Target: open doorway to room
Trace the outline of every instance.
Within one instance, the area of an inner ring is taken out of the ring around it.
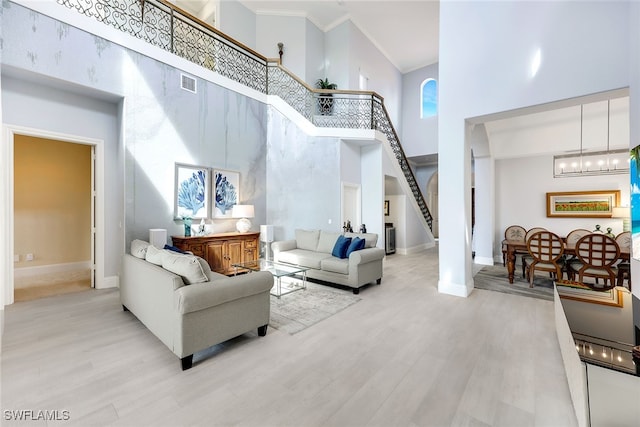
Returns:
[[[72,142],[16,133],[13,139],[13,147],[14,285],[14,302],[91,289],[94,285],[95,267],[95,145]]]

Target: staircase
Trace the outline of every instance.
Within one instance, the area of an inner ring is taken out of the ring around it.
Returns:
[[[62,5],[172,53],[264,94],[278,96],[316,126],[323,127],[378,130],[387,137],[388,147],[397,161],[397,166],[406,179],[405,187],[412,193],[416,206],[429,229],[432,231],[433,219],[384,105],[383,97],[374,92],[330,90],[315,90],[283,67],[278,60],[269,59],[164,0],[56,0]],[[324,105],[330,104],[331,112],[319,107],[321,98]]]

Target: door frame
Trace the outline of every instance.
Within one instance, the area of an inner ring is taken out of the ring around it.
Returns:
[[[0,260],[0,278],[4,284],[4,288],[0,293],[0,307],[14,303],[14,270],[13,265],[14,233],[14,140],[16,135],[30,136],[92,146],[95,157],[92,161],[92,197],[94,201],[92,205],[93,240],[91,249],[93,276],[92,282],[95,288],[102,288],[104,280],[104,250],[105,244],[104,191],[104,140],[49,131],[35,128],[4,124],[3,129],[4,140],[3,147],[0,151],[0,165],[4,173],[0,175],[0,187],[4,189],[3,194],[0,198],[0,224],[3,224],[5,238],[4,243],[0,245]]]

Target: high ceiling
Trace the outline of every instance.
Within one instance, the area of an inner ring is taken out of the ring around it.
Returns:
[[[279,1],[263,0],[239,0],[248,8],[257,13],[296,14],[306,17],[322,30],[326,31],[349,19],[366,35],[387,58],[403,73],[438,62],[439,6],[439,1],[433,0],[315,0],[283,0]]]
[[[350,19],[402,73],[438,62],[439,0],[281,0],[277,1],[267,0],[239,0],[240,3],[257,14],[269,14],[306,17],[323,31],[327,31]],[[172,2],[208,23],[212,23],[215,12],[215,2],[211,0],[173,0]]]
[[[350,19],[398,69],[402,74],[438,62],[439,52],[439,0],[237,0],[257,15],[262,14],[305,17],[323,31],[327,31]],[[500,115],[479,118],[475,123],[484,123],[487,136],[485,143],[474,147],[474,153],[481,156],[490,154],[498,158],[526,156],[552,152],[559,153],[575,149],[575,138],[559,137],[580,128],[576,105],[601,102],[607,99],[629,96],[624,93],[604,94],[533,107]],[[213,23],[216,15],[216,0],[171,0],[176,4],[206,22]],[[614,102],[611,113],[615,117],[628,118],[628,101],[622,100],[622,104]],[[412,158],[416,164],[437,164],[437,154]],[[626,141],[614,137],[613,145],[625,145]],[[528,144],[512,144],[520,140],[533,141]],[[606,117],[606,113],[600,112],[600,117]],[[545,145],[539,141],[552,141]]]

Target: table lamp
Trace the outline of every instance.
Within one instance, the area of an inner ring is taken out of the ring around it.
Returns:
[[[251,228],[251,223],[249,219],[254,217],[254,205],[241,205],[235,204],[232,209],[232,218],[240,218],[236,224],[236,228],[238,232],[243,233],[248,232]]]
[[[623,221],[623,232],[630,231],[630,207],[613,207],[612,212],[612,218],[621,218]]]

